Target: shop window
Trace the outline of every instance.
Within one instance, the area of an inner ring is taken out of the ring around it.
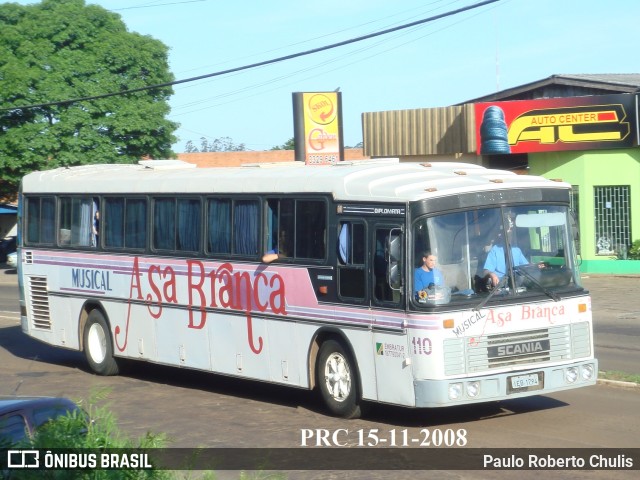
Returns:
[[[616,255],[626,259],[626,252],[631,242],[631,211],[630,186],[596,186],[594,190],[595,249],[596,255]]]

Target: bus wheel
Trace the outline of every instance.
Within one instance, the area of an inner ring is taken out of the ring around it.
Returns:
[[[95,309],[90,313],[84,329],[84,352],[90,367],[95,373],[106,376],[118,374],[119,369],[113,354],[113,349],[111,337],[107,323],[102,313],[99,310]]]
[[[317,376],[321,397],[330,412],[337,416],[345,418],[358,418],[361,413],[357,389],[357,375],[355,364],[348,351],[341,342],[334,340],[327,340],[322,345],[319,352],[317,366]]]

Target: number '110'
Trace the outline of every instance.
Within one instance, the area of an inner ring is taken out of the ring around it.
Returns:
[[[432,343],[430,339],[426,337],[420,338],[416,337],[412,337],[413,353],[416,354],[430,355],[432,352]]]

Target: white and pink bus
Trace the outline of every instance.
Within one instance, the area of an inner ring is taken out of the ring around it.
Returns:
[[[356,417],[365,401],[421,408],[460,405],[536,395],[595,384],[597,375],[590,299],[580,280],[568,184],[460,163],[401,163],[389,160],[355,162],[315,168],[301,164],[254,165],[235,168],[199,168],[177,161],[143,161],[136,165],[91,165],[31,173],[23,179],[20,192],[19,241],[22,331],[32,337],[52,345],[84,352],[92,371],[102,375],[117,375],[120,359],[132,359],[317,390],[332,415]],[[435,257],[436,280],[420,286],[425,255]]]

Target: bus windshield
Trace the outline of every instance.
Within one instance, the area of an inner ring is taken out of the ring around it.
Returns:
[[[488,208],[422,217],[413,222],[413,238],[414,272],[412,286],[413,302],[422,308],[466,302],[478,302],[481,298],[490,296],[494,299],[517,296],[545,295],[557,300],[557,293],[580,287],[580,281],[576,266],[575,252],[569,212],[567,206],[541,205]]]

